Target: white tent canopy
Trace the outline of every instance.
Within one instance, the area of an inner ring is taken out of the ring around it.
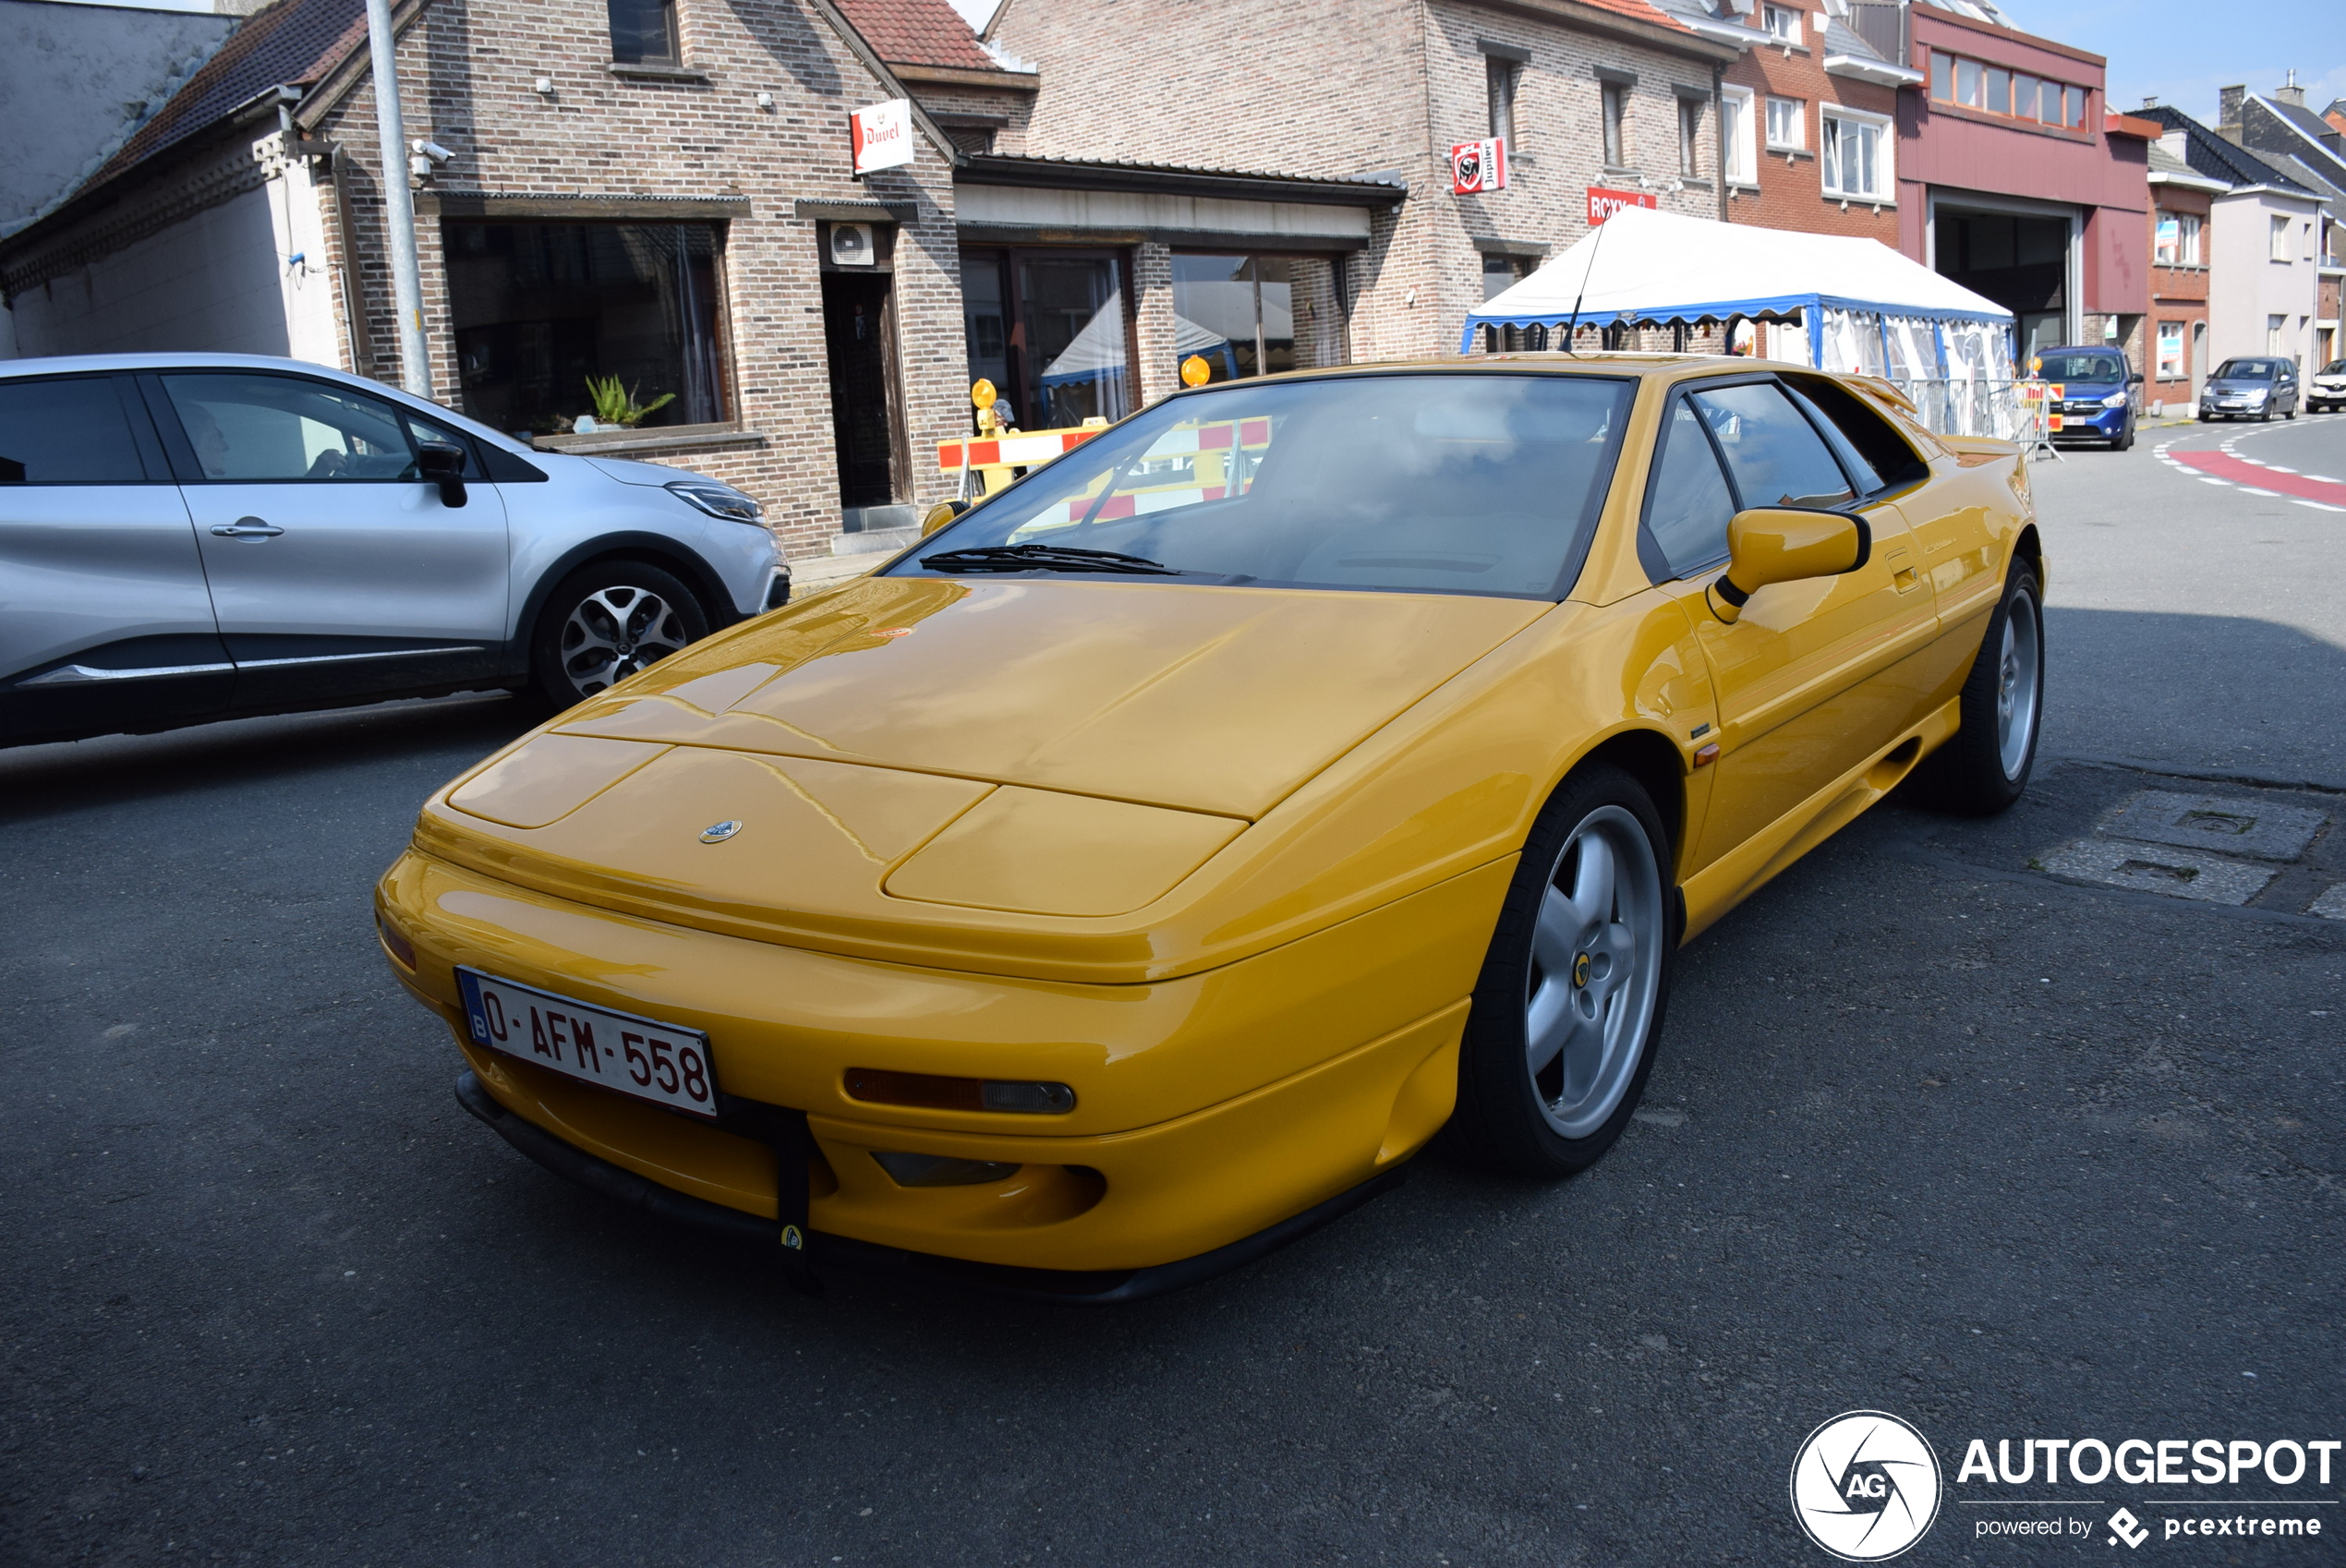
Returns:
[[[1469,313],[1459,348],[1468,353],[1480,328],[1696,324],[1735,318],[1803,321],[1808,364],[1906,379],[2010,380],[2012,312],[1873,240],[1782,231],[1629,207],[1523,280]],[[1795,334],[1778,332],[1777,357],[1785,357]]]

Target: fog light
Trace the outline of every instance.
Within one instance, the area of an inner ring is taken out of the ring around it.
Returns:
[[[855,1067],[848,1070],[844,1081],[849,1097],[864,1102],[933,1108],[1027,1114],[1057,1115],[1070,1112],[1076,1104],[1074,1091],[1061,1082],[994,1080]]]
[[[411,943],[378,911],[377,922],[380,937],[385,948],[394,959],[410,971],[415,971],[417,963],[417,953]]]
[[[875,1151],[873,1157],[900,1186],[910,1188],[973,1185],[1002,1179],[1020,1168],[1016,1164],[971,1160],[958,1157],[889,1151]]]

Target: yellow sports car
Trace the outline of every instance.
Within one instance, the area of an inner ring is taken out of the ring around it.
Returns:
[[[792,1262],[884,1263],[1064,1297],[1125,1299],[1240,1262],[1375,1194],[1437,1133],[1465,1159],[1547,1178],[1585,1168],[1621,1134],[1653,1064],[1675,948],[1910,775],[1952,810],[2001,810],[2027,783],[2040,712],[2042,556],[2018,449],[1929,434],[1884,382],[1716,357],[1542,355],[1322,371],[1198,388],[1156,404],[937,529],[877,573],[718,634],[563,714],[436,793],[378,891],[379,930],[400,981],[445,1020],[466,1061],[459,1098],[512,1142],[554,1169],[661,1214],[758,1237]]]

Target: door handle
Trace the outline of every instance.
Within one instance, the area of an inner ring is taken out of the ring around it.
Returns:
[[[285,531],[256,516],[246,516],[232,524],[212,525],[210,531],[213,536],[230,538],[258,539],[280,536]]]

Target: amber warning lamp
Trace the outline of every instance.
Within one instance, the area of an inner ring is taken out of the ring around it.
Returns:
[[[1203,357],[1193,354],[1183,361],[1180,367],[1180,378],[1185,385],[1193,387],[1206,383],[1211,376],[1211,367]]]

